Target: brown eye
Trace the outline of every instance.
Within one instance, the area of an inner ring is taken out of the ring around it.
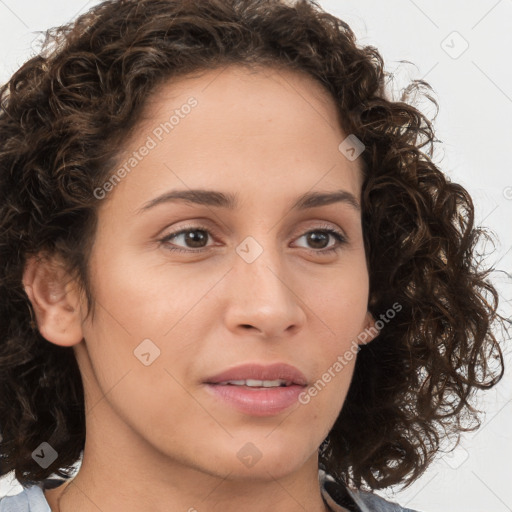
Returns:
[[[307,244],[311,247],[313,252],[321,254],[330,254],[334,251],[338,251],[341,247],[343,245],[347,243],[346,237],[341,233],[329,227],[330,228],[324,228],[312,230],[309,231],[299,238],[306,237]],[[328,246],[331,238],[334,238],[337,243],[326,249]]]
[[[183,252],[197,252],[208,247],[207,244],[208,239],[211,234],[209,230],[199,226],[189,227],[168,235],[161,239],[160,242],[166,244],[169,250]],[[181,244],[184,244],[185,248],[181,245],[177,246],[174,242],[176,240],[181,241]]]

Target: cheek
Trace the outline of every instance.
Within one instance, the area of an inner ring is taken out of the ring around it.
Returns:
[[[335,338],[357,335],[365,326],[366,315],[368,307],[369,289],[369,277],[365,263],[358,259],[349,263],[343,264],[322,276],[309,276],[308,281],[303,284],[303,294],[312,310],[324,323],[328,339]]]
[[[197,354],[188,324],[197,325],[201,320],[197,318],[198,308],[194,307],[214,283],[214,276],[207,279],[192,279],[180,272],[178,266],[145,264],[130,255],[129,250],[116,252],[115,247],[109,247],[109,251],[97,252],[93,261],[95,270],[92,276],[96,309],[94,319],[89,318],[82,326],[88,355],[86,366],[91,365],[91,369],[103,393],[116,388],[119,407],[130,409],[136,404],[148,414],[160,415],[162,403],[184,403],[191,398],[183,395],[183,388],[177,383],[185,381],[188,366]],[[161,389],[161,394],[152,392]]]
[[[343,356],[337,353],[332,355],[318,373],[315,379],[299,396],[299,414],[307,422],[309,431],[315,433],[317,446],[329,433],[337,419],[345,401],[353,374],[356,356],[351,352],[350,360],[342,360]]]
[[[359,348],[358,336],[366,329],[369,279],[364,261],[340,269],[320,286],[317,281],[315,287],[311,286],[307,297],[311,312],[311,319],[317,326],[317,342],[311,354],[315,361],[315,382],[302,394],[301,403],[310,409],[313,416],[330,417],[330,421],[334,422],[344,402],[352,377]]]
[[[98,294],[99,302],[104,302],[97,306],[94,321],[84,323],[87,357],[81,357],[81,366],[89,382],[87,387],[91,395],[91,405],[101,401],[104,408],[108,404],[129,424],[137,425],[139,431],[143,433],[150,424],[158,428],[152,435],[158,434],[160,426],[164,426],[164,431],[171,437],[176,434],[177,424],[174,419],[186,417],[194,403],[183,387],[193,347],[186,332],[177,328],[164,338],[161,330],[169,330],[173,324],[173,314],[169,307],[160,325],[155,325],[155,310],[150,300],[144,300],[145,296],[133,294],[134,288],[143,291],[144,287],[138,288],[137,279],[122,282],[113,294],[115,280],[108,281],[112,286]],[[100,400],[103,395],[107,400]]]
[[[135,257],[129,250],[111,253],[109,257],[98,255],[94,280],[95,294],[104,311],[110,313],[104,319],[105,328],[121,329],[120,335],[128,335],[133,342],[137,339],[141,341],[146,338],[161,339],[199,300],[211,287],[210,279],[189,279],[186,273],[175,266],[159,261],[155,263],[151,258]]]

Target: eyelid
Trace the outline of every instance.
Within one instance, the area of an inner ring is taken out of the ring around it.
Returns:
[[[209,231],[217,237],[222,239],[222,236],[217,228],[207,219],[199,218],[185,221],[185,225],[178,228],[174,231],[170,232],[169,235],[173,234],[175,235],[182,231],[185,231],[189,229],[193,229]],[[305,223],[308,225],[304,228],[298,230],[303,234],[315,229],[333,229],[341,234],[348,239],[348,237],[345,230],[343,229],[335,222],[322,219],[313,219],[305,221],[300,221],[301,225]],[[162,238],[168,236],[162,234]],[[293,231],[297,231],[296,227]]]
[[[222,238],[216,229],[209,225],[204,224],[199,220],[197,221],[192,221],[188,224],[181,226],[175,230],[161,236],[160,239],[166,239],[172,236],[177,236],[185,232],[194,230],[198,230],[206,231],[212,235],[217,238]]]

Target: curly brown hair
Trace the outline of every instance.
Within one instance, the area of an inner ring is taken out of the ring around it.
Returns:
[[[321,9],[316,0],[299,0],[294,3],[275,0],[107,0],[69,24],[49,30],[41,52],[26,62],[0,90],[0,381],[1,475],[13,470],[22,485],[40,481],[55,473],[66,477],[79,458],[85,442],[84,388],[72,348],[47,343],[35,326],[33,309],[21,281],[27,257],[38,254],[59,254],[85,291],[90,313],[95,305],[88,274],[88,261],[97,223],[98,200],[93,191],[111,176],[124,138],[136,127],[146,100],[159,84],[189,73],[236,64],[285,68],[309,74],[322,84],[334,98],[344,133],[356,135],[366,148],[359,159],[363,168],[362,209],[363,231],[370,278],[369,311],[376,317],[396,302],[403,307],[396,319],[383,327],[376,342],[361,347],[346,401],[320,452],[320,463],[333,475],[358,488],[378,489],[399,483],[411,484],[430,465],[444,437],[479,427],[478,412],[470,402],[476,390],[494,386],[503,376],[504,363],[495,328],[506,320],[498,313],[498,295],[477,253],[477,245],[488,233],[474,226],[474,206],[466,189],[450,181],[432,161],[435,138],[432,122],[408,101],[407,93],[395,102],[387,90],[383,59],[374,46],[359,47],[348,24]],[[41,468],[30,455],[44,437],[60,455],[49,468]],[[407,90],[424,93],[437,106],[427,83],[416,79]]]

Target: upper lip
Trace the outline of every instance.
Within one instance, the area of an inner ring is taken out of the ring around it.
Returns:
[[[260,380],[284,380],[288,383],[304,386],[307,384],[307,380],[303,373],[295,367],[286,363],[262,364],[249,363],[230,368],[205,380],[206,383],[214,384],[227,381],[236,380],[245,380],[249,379]]]

